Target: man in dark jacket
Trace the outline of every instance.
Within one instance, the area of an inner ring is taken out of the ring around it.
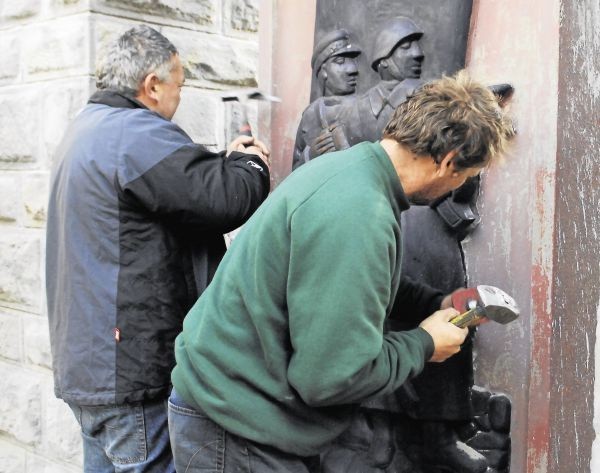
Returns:
[[[268,152],[262,143],[249,137],[239,137],[229,147],[229,152],[214,153],[197,144],[171,120],[179,103],[184,74],[176,49],[163,35],[146,26],[138,26],[124,33],[108,51],[96,74],[98,90],[72,123],[60,147],[52,181],[47,234],[47,297],[56,395],[69,403],[83,431],[85,471],[141,471],[174,472],[168,436],[166,403],[170,390],[170,372],[174,364],[173,343],[182,326],[183,317],[212,277],[225,251],[223,235],[244,223],[269,193]]]

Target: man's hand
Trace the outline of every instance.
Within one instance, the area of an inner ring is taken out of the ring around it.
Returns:
[[[446,309],[451,308],[453,307],[452,298],[452,297],[454,293],[465,289],[466,288],[459,288],[444,297],[440,305],[440,309]],[[476,322],[469,325],[471,327],[479,326],[480,325],[489,322],[489,319],[486,317],[482,317]]]
[[[231,152],[236,151],[249,154],[253,154],[259,156],[267,165],[270,169],[270,152],[263,142],[251,136],[239,136],[231,142],[227,148],[227,155],[231,154]]]
[[[434,340],[434,353],[429,361],[434,362],[442,362],[460,351],[460,346],[464,341],[468,333],[468,328],[460,329],[448,321],[460,314],[459,312],[452,308],[439,310],[421,322],[419,326],[428,332]]]

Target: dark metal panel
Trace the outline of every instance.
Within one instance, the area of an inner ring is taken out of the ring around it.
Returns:
[[[597,0],[582,0],[577,2],[562,1],[561,12],[558,111],[558,148],[556,182],[555,276],[553,290],[552,398],[551,403],[550,472],[589,471],[592,443],[594,439],[593,417],[596,320],[600,295],[600,86],[598,79],[600,72],[600,5]]]

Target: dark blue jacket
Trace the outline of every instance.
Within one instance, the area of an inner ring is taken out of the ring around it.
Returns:
[[[193,142],[181,128],[134,100],[110,91],[96,93],[70,126],[58,150],[58,161],[53,173],[47,228],[47,298],[56,395],[66,401],[84,405],[103,405],[167,397],[170,387],[170,372],[174,364],[173,345],[185,315],[212,277],[225,251],[223,235],[244,223],[269,193],[268,167],[257,156],[234,152],[226,159],[223,153],[214,153]]]

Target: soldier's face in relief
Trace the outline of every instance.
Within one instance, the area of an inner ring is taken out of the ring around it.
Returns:
[[[355,57],[341,56],[334,56],[327,60],[320,71],[320,75],[324,81],[325,87],[325,96],[348,95],[356,92],[358,76],[358,65]]]
[[[413,37],[401,41],[387,58],[381,60],[381,65],[386,69],[390,78],[400,81],[409,78],[413,78],[417,79],[421,77],[422,65],[424,59],[424,55],[420,45],[419,40]]]

